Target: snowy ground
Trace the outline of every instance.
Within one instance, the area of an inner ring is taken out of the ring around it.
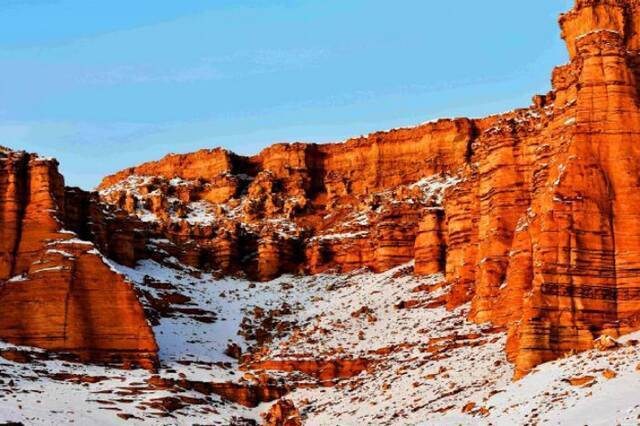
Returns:
[[[20,422],[26,425],[54,425],[70,424],[89,425],[142,424],[191,425],[206,419],[207,424],[234,425],[234,418],[259,418],[259,409],[248,409],[235,405],[231,406],[216,396],[204,398],[201,394],[191,391],[177,392],[150,388],[146,383],[150,373],[142,370],[125,371],[97,366],[87,366],[56,360],[37,361],[26,364],[16,363],[0,358],[0,422]],[[158,404],[164,398],[183,398],[206,400],[206,405],[191,405],[171,415]],[[71,380],[68,375],[80,377],[80,381]],[[118,415],[135,416],[126,420]],[[100,380],[95,383],[87,383],[83,380]],[[3,349],[11,345],[2,345]]]
[[[640,361],[640,346],[628,344],[609,352],[592,351],[541,366],[519,382],[510,382],[513,370],[504,357],[505,334],[465,321],[466,306],[450,312],[439,306],[439,298],[446,290],[439,276],[419,278],[411,276],[411,264],[378,275],[362,271],[346,275],[325,274],[311,277],[285,276],[265,284],[176,270],[147,260],[134,269],[114,265],[144,291],[159,299],[171,292],[186,296],[173,312],[160,318],[154,329],[160,347],[161,377],[215,382],[244,381],[237,361],[223,354],[230,341],[246,350],[257,343],[238,335],[242,322],[252,330],[270,311],[280,311],[275,320],[288,325],[266,342],[260,357],[268,360],[362,358],[373,361],[375,366],[353,378],[340,381],[336,386],[299,388],[289,394],[308,425],[419,424],[521,425],[530,424],[587,425],[638,424],[640,412],[640,372],[635,370]],[[128,371],[50,360],[21,364],[0,358],[0,421],[20,421],[26,424],[238,424],[239,418],[260,420],[260,413],[269,409],[270,403],[249,409],[192,391],[161,390],[148,385],[148,371]],[[167,397],[200,401],[166,413],[154,402]],[[95,383],[73,382],[59,373],[101,378]],[[200,311],[212,312],[216,319],[212,323],[197,320]],[[592,377],[584,386],[572,385],[568,379]],[[286,378],[287,374],[271,372],[275,377]]]

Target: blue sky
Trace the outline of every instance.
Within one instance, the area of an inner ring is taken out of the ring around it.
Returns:
[[[223,146],[241,154],[253,154],[271,143],[286,141],[331,142],[373,131],[414,124],[440,117],[485,115],[528,105],[533,94],[548,91],[551,68],[568,60],[557,26],[558,13],[570,9],[572,0],[507,1],[503,0],[452,2],[423,0],[0,0],[0,144],[58,158],[67,183],[90,189],[104,176],[128,166],[162,157],[169,152],[186,152],[207,147]]]

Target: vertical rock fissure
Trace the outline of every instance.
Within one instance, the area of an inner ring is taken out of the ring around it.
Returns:
[[[67,331],[68,327],[68,323],[69,305],[73,290],[73,284],[77,278],[76,275],[76,266],[75,262],[72,262],[69,277],[69,281],[67,286],[67,290],[65,296],[64,308],[63,325],[63,346],[66,348],[68,345],[68,333]]]
[[[31,173],[29,165],[30,159],[30,154],[24,154],[21,158],[16,167],[16,200],[17,204],[16,225],[16,233],[12,248],[10,276],[16,275],[16,269],[20,246],[22,239],[25,215],[27,207],[30,201]]]

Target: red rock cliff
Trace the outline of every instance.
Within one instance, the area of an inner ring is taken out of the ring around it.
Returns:
[[[380,271],[414,259],[416,274],[444,272],[451,287],[447,305],[451,307],[470,302],[472,319],[509,328],[508,353],[520,376],[540,363],[572,351],[587,349],[600,334],[615,335],[638,328],[640,309],[640,209],[640,114],[639,103],[640,3],[636,0],[578,0],[574,9],[559,19],[570,54],[570,63],[553,70],[551,93],[534,97],[530,107],[483,119],[444,120],[411,128],[379,133],[337,144],[278,144],[253,157],[242,157],[220,150],[172,156],[109,176],[100,187],[102,200],[136,215],[147,224],[152,248],[163,238],[162,249],[186,263],[230,273],[242,271],[262,280],[286,272],[316,272],[332,269],[346,271],[366,266]]]
[[[168,156],[162,160],[126,170],[104,180],[99,189],[103,201],[135,214],[149,225],[157,239],[168,238],[173,245],[161,247],[185,263],[199,267],[209,267],[229,272],[244,271],[261,279],[269,279],[283,272],[311,271],[316,272],[332,268],[348,271],[365,265],[379,271],[411,260],[420,217],[428,210],[439,210],[443,188],[456,182],[455,176],[468,160],[467,155],[477,129],[472,120],[445,120],[416,127],[377,133],[338,144],[280,144],[269,147],[255,157],[241,157],[219,150]],[[207,169],[207,174],[198,175],[198,158],[207,163],[222,157],[226,158]]]
[[[451,192],[444,207],[448,221],[447,276],[454,286],[450,300],[451,305],[471,300],[473,318],[480,322],[490,321],[510,328],[509,355],[516,364],[518,377],[538,364],[572,351],[590,348],[594,339],[603,334],[616,335],[638,327],[638,267],[640,260],[640,231],[638,223],[638,142],[640,119],[638,106],[637,59],[638,51],[636,25],[640,11],[635,1],[578,1],[575,8],[560,19],[572,62],[553,71],[553,91],[544,98],[545,109],[529,109],[530,119],[500,119],[474,142],[472,162],[464,183]]]
[[[32,154],[3,150],[0,155],[0,303],[3,309],[0,318],[0,338],[15,344],[35,346],[51,350],[75,354],[85,361],[109,362],[150,367],[156,362],[157,349],[154,338],[132,286],[110,267],[92,243],[74,238],[75,234],[65,228],[66,210],[65,205],[66,193],[62,176],[58,173],[56,160],[43,159]]]

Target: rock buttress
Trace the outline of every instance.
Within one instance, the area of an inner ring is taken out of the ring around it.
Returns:
[[[546,97],[554,102],[541,111],[529,110],[532,118],[521,122],[502,119],[478,137],[467,180],[475,189],[475,206],[468,201],[468,195],[458,187],[447,199],[446,214],[449,243],[447,251],[447,276],[454,286],[450,300],[451,305],[472,301],[471,317],[478,322],[492,322],[509,328],[508,356],[516,365],[516,377],[522,376],[536,365],[571,352],[591,348],[595,339],[604,334],[617,335],[637,328],[640,309],[637,299],[639,294],[640,238],[639,210],[640,111],[638,103],[636,22],[640,13],[637,2],[613,1],[578,1],[574,10],[562,17],[563,35],[569,47],[571,63],[554,70],[553,91]],[[466,212],[465,238],[458,249],[454,239],[460,230],[453,227],[461,209]]]
[[[154,337],[132,285],[109,266],[92,243],[74,238],[73,232],[64,229],[65,207],[65,190],[62,176],[58,173],[56,160],[43,159],[23,152],[6,151],[1,154],[0,195],[2,246],[0,250],[0,303],[2,307],[0,318],[0,338],[14,344],[35,346],[49,350],[70,353],[87,362],[104,362],[151,368],[157,361],[157,348]]]

